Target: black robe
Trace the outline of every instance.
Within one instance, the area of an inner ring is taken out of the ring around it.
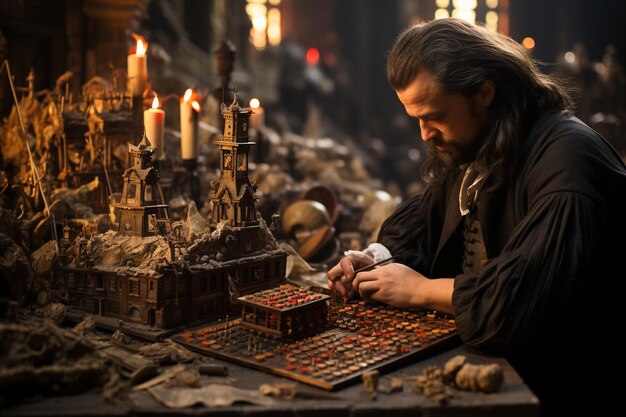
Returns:
[[[609,399],[608,389],[626,389],[626,382],[608,383],[614,375],[626,381],[626,356],[616,341],[623,331],[621,316],[626,286],[626,168],[616,151],[591,129],[567,112],[553,110],[542,113],[529,128],[514,171],[505,185],[492,192],[480,192],[478,211],[489,261],[478,274],[462,274],[463,236],[459,233],[461,221],[457,198],[463,173],[460,169],[450,175],[442,186],[427,188],[424,193],[404,202],[383,225],[378,239],[403,263],[431,278],[455,277],[453,303],[458,331],[465,346],[478,352],[506,357],[540,398],[546,412],[564,411],[569,407],[580,410],[586,407],[605,407],[618,398]]]

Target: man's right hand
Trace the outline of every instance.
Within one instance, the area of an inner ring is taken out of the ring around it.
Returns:
[[[365,256],[360,256],[352,254],[345,257],[336,265],[328,271],[327,275],[329,288],[334,291],[337,291],[343,298],[350,298],[355,295],[352,286],[352,282],[355,276],[354,271],[373,263],[372,259]]]

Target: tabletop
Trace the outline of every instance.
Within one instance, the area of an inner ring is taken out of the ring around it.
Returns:
[[[331,392],[298,383],[298,392],[303,395],[291,400],[277,399],[270,405],[256,405],[241,403],[223,407],[207,407],[203,405],[184,408],[168,409],[146,391],[135,392],[114,404],[104,400],[99,389],[78,395],[53,397],[19,404],[0,411],[2,416],[49,416],[54,415],[77,416],[209,415],[230,416],[319,416],[322,412],[324,417],[345,416],[462,416],[539,416],[539,402],[537,398],[505,359],[480,356],[469,352],[461,345],[380,375],[379,385],[385,387],[393,376],[404,381],[403,392],[379,393],[374,401],[365,391],[362,383],[356,383],[339,390]],[[452,395],[445,404],[440,404],[432,399],[417,393],[412,389],[414,378],[431,366],[443,367],[448,360],[457,355],[465,355],[472,364],[499,363],[504,372],[504,383],[496,393],[469,392],[452,389]],[[215,384],[223,386],[227,385],[258,392],[260,384],[273,384],[279,382],[293,382],[286,379],[227,362],[230,375],[222,377],[203,377],[202,385]],[[211,363],[227,364],[215,358]]]

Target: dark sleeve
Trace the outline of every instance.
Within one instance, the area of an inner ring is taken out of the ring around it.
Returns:
[[[428,273],[432,260],[432,251],[429,236],[436,232],[432,230],[436,228],[436,224],[441,222],[441,219],[430,222],[428,213],[434,211],[432,207],[436,198],[432,188],[428,187],[423,193],[412,197],[401,204],[383,224],[379,233],[377,241],[387,247],[392,255],[396,257],[396,261],[424,274]]]
[[[581,312],[581,301],[590,302],[599,288],[605,286],[597,265],[606,251],[611,211],[604,192],[600,192],[603,183],[609,182],[615,175],[602,172],[612,159],[598,142],[583,135],[576,135],[567,138],[563,136],[543,146],[532,166],[525,171],[525,199],[528,203],[528,210],[512,232],[501,253],[486,264],[478,275],[464,274],[457,276],[454,284],[453,303],[459,332],[464,343],[469,347],[485,353],[505,354],[508,349],[525,344],[538,342],[542,336],[574,324],[574,312]],[[625,175],[614,171],[621,179]]]
[[[454,285],[453,302],[458,327],[462,340],[468,347],[487,353],[504,354],[508,348],[517,344],[532,342],[543,328],[562,325],[559,316],[570,309],[569,305],[577,302],[576,297],[580,294],[583,281],[592,275],[590,270],[593,248],[597,246],[597,231],[601,226],[604,215],[603,210],[585,195],[569,192],[559,192],[544,196],[516,229],[502,253],[485,265],[479,275],[463,274],[456,277]]]

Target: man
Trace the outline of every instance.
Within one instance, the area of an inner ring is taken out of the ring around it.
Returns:
[[[423,307],[455,314],[460,337],[467,347],[478,352],[506,357],[540,398],[544,412],[554,414],[592,406],[596,411],[614,404],[626,382],[614,383],[614,377],[623,378],[626,364],[617,341],[626,279],[626,168],[616,152],[600,136],[569,113],[570,101],[563,89],[537,69],[525,50],[511,39],[453,18],[410,27],[399,36],[388,58],[387,77],[409,115],[418,119],[422,138],[430,149],[423,173],[429,185],[424,193],[405,201],[383,225],[378,240],[397,261],[354,276],[354,270],[373,262],[371,258],[350,254],[328,272],[329,286],[344,296],[358,294],[364,299],[402,307]]]

